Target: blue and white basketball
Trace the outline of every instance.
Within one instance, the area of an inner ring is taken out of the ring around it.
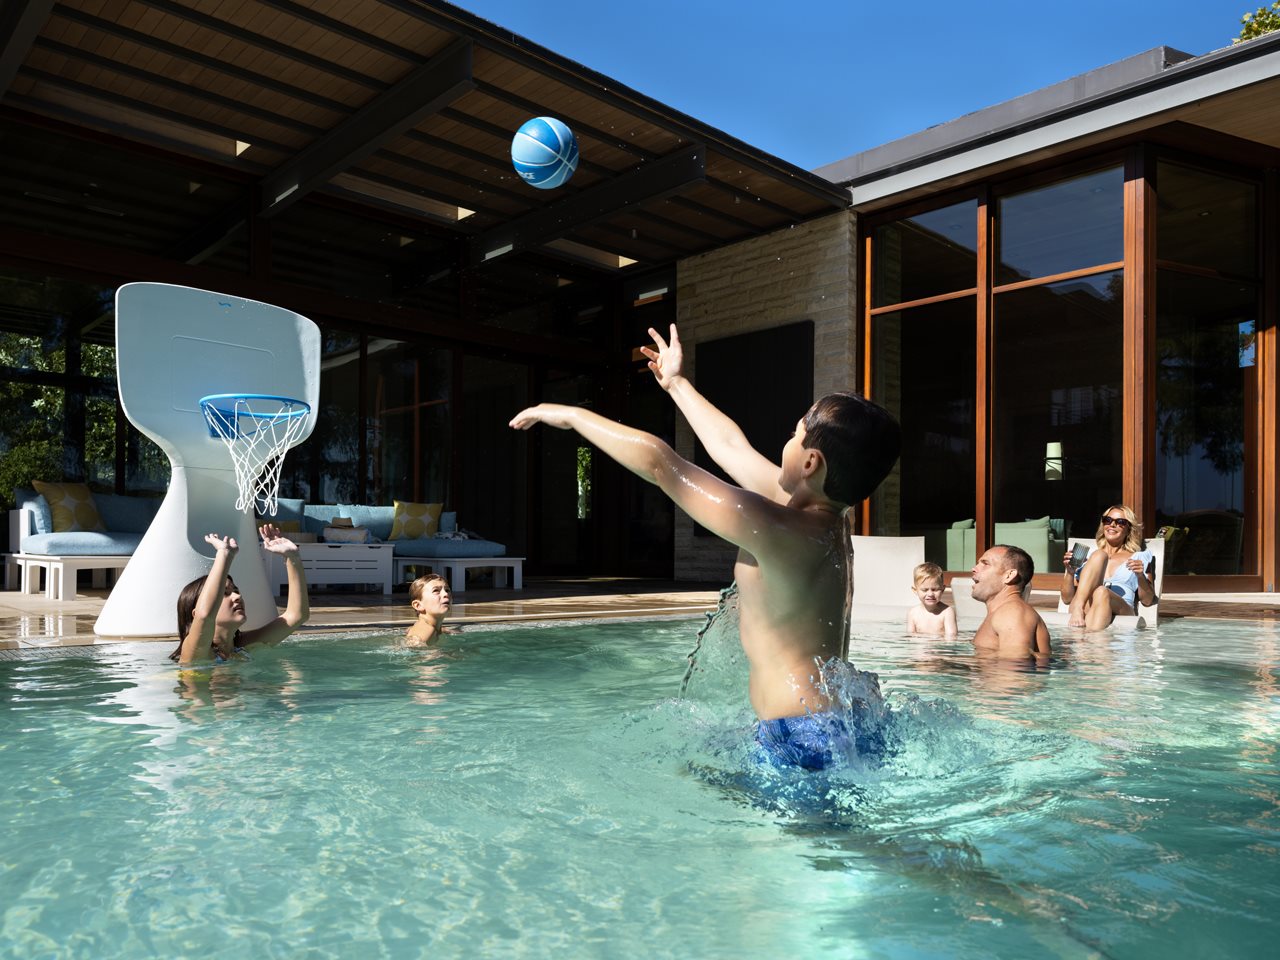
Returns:
[[[511,152],[514,169],[527,184],[540,189],[551,189],[561,186],[572,176],[578,164],[579,152],[575,137],[565,123],[550,117],[536,117],[525,122],[518,130],[513,138]]]

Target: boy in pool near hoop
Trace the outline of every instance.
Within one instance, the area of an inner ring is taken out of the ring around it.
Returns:
[[[446,632],[443,622],[451,607],[451,596],[446,579],[441,575],[432,573],[419,577],[410,586],[411,606],[417,614],[417,618],[406,634],[406,645],[412,647],[428,646],[438,641],[442,633]]]
[[[279,643],[309,618],[309,600],[305,576],[296,545],[270,523],[260,527],[264,550],[285,557],[289,590],[286,611],[271,622],[249,631],[240,630],[246,617],[241,595],[230,575],[230,567],[238,551],[236,539],[210,533],[204,539],[217,550],[210,573],[185,585],[177,602],[179,644],[169,657],[184,666],[200,662],[222,662],[236,658],[247,659],[246,648],[252,645]]]
[[[659,385],[671,396],[713,459],[740,485],[735,486],[682,459],[661,439],[576,407],[543,403],[520,412],[509,425],[524,430],[538,423],[575,431],[629,470],[659,487],[694,520],[740,548],[735,570],[740,600],[739,634],[749,666],[749,698],[759,721],[757,739],[770,762],[819,770],[831,764],[856,734],[845,727],[841,710],[853,706],[834,702],[825,691],[823,664],[842,655],[846,644],[844,616],[847,588],[844,509],[868,497],[896,462],[900,447],[900,428],[889,412],[857,395],[839,392],[819,399],[799,421],[778,466],[753,449],[738,426],[702,396],[681,373],[682,349],[673,323],[668,344],[651,328],[657,350],[642,347]]]

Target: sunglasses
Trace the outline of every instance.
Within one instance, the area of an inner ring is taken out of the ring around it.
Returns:
[[[1103,526],[1118,525],[1125,527],[1131,526],[1131,522],[1124,518],[1119,518],[1106,515],[1101,518],[1101,523]]]

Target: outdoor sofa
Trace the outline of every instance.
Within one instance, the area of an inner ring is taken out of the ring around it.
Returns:
[[[66,581],[70,583],[73,596],[75,574],[84,568],[96,571],[99,576],[110,570],[121,570],[136,549],[163,500],[158,496],[91,493],[104,530],[54,531],[53,511],[45,497],[30,489],[15,490],[16,509],[10,511],[10,563],[20,568],[23,590],[34,589],[34,571],[45,570],[47,596],[62,600]],[[402,582],[409,567],[450,568],[456,583],[464,583],[466,569],[482,566],[481,559],[505,557],[506,546],[457,528],[456,513],[436,510],[438,529],[410,538],[392,538],[396,507],[352,504],[311,504],[299,499],[280,498],[275,515],[259,519],[279,524],[285,537],[292,533],[322,539],[336,518],[348,518],[353,528],[368,530],[368,541],[393,543],[394,577]],[[503,567],[512,571],[518,588],[521,580],[520,558],[506,558]],[[357,542],[347,530],[332,533],[347,542]]]

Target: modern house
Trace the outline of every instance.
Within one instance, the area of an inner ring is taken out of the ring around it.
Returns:
[[[1120,500],[1135,507],[1149,532],[1166,527],[1169,586],[1273,591],[1280,551],[1276,504],[1276,169],[1280,162],[1280,34],[1196,58],[1161,48],[833,164],[807,172],[449,4],[427,0],[277,0],[210,7],[187,0],[22,0],[0,10],[0,473],[0,498],[41,470],[123,492],[162,488],[166,461],[126,420],[115,397],[113,289],[133,279],[180,283],[276,303],[312,317],[324,331],[321,409],[313,438],[289,456],[281,492],[322,502],[445,501],[468,526],[528,557],[529,572],[725,578],[732,555],[630,475],[591,458],[569,433],[508,431],[510,414],[538,399],[580,403],[672,438],[685,454],[702,456],[636,353],[650,327],[678,321],[700,389],[743,422],[762,451],[778,448],[812,397],[836,389],[861,389],[899,414],[907,440],[900,468],[860,513],[865,533],[925,535],[930,558],[962,571],[985,545],[1009,539],[1036,549],[1049,578],[1068,536],[1091,536],[1102,508]],[[509,164],[510,137],[525,119],[556,115],[577,133],[583,161],[566,187],[544,193],[522,183]]]

